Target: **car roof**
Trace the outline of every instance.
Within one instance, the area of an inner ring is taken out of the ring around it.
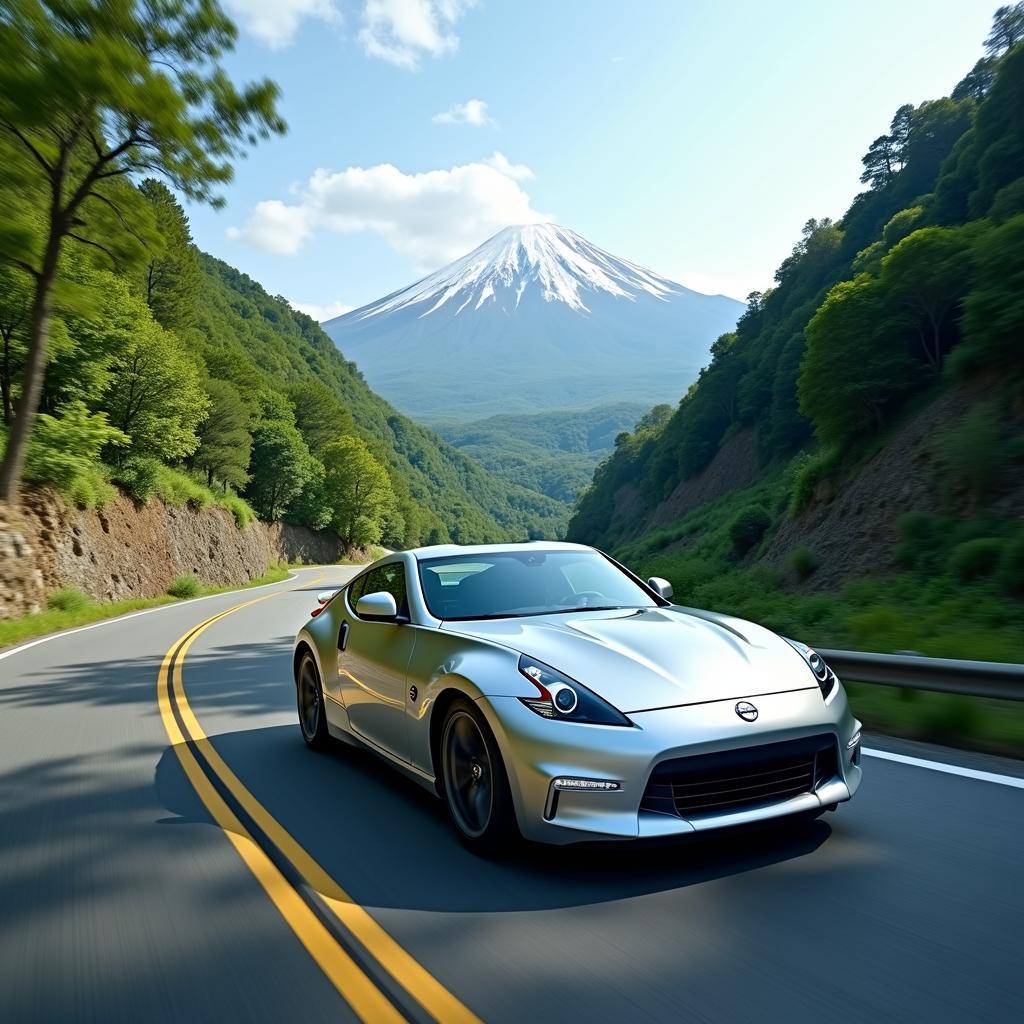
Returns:
[[[541,551],[584,551],[593,550],[590,546],[566,542],[542,541],[531,541],[516,543],[469,545],[449,544],[428,546],[412,549],[408,552],[418,560],[455,556],[481,556],[491,554],[521,552],[525,549]]]

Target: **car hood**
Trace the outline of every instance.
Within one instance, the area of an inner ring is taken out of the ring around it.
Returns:
[[[442,624],[444,630],[501,644],[541,661],[585,685],[625,713],[725,699],[735,699],[818,686],[804,660],[785,641],[767,629],[746,621],[707,612],[673,607],[571,613],[515,619],[449,622]]]

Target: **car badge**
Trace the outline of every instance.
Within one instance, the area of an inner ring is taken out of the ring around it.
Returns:
[[[745,721],[752,722],[758,718],[759,713],[757,708],[752,704],[742,700],[735,705],[735,711],[738,716]]]

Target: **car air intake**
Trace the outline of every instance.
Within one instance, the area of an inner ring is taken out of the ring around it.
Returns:
[[[838,775],[838,750],[835,736],[820,735],[796,740],[674,759],[658,764],[652,772],[639,809],[689,818],[736,811],[785,800],[802,794],[814,792],[819,786]]]

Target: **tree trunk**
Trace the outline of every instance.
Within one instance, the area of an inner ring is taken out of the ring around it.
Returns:
[[[11,368],[11,359],[10,355],[11,339],[9,335],[5,335],[3,340],[4,344],[3,365],[0,375],[0,397],[2,397],[3,426],[10,427],[13,419],[12,394],[13,382]]]
[[[35,419],[45,373],[46,355],[51,313],[52,291],[55,280],[62,235],[56,223],[52,223],[41,270],[35,281],[35,289],[29,318],[28,347],[22,389],[9,435],[7,449],[0,467],[0,500],[14,506],[17,502],[27,446]]]

